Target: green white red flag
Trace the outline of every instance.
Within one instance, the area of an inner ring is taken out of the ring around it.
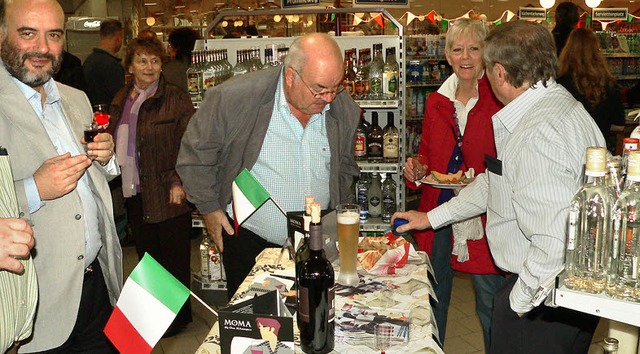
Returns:
[[[146,252],[142,259],[134,269],[124,285],[123,289],[112,314],[104,329],[105,334],[122,354],[139,354],[150,353],[175,318],[178,312],[188,299],[190,291]]]
[[[235,179],[232,185],[233,208],[236,233],[237,234],[238,227],[247,219],[268,200],[270,199],[270,194],[255,177],[252,173],[245,168],[240,173]]]

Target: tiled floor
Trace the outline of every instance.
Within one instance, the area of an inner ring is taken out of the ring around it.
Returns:
[[[449,313],[444,350],[446,354],[479,354],[484,353],[483,337],[479,320],[475,313],[475,298],[469,274],[456,273],[453,284],[453,290]],[[193,354],[206,336],[215,318],[216,317],[195,300],[191,298],[193,313],[193,322],[182,332],[172,338],[162,339],[154,349],[152,354]],[[134,247],[123,247],[126,277],[137,263],[137,256]],[[192,242],[192,269],[199,269],[198,259],[199,261],[198,250],[199,240],[195,238]],[[605,320],[601,322],[594,336],[594,343],[602,340],[606,335],[607,328]],[[589,354],[598,353],[596,344],[591,347]]]

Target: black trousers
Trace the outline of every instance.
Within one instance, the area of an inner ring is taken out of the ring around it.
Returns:
[[[184,285],[189,289],[191,280],[190,261],[190,250],[191,246],[190,239],[192,227],[190,212],[158,223],[145,223],[143,217],[142,197],[138,194],[126,200],[127,214],[139,258],[140,260],[146,251]],[[192,321],[191,304],[188,300],[178,314],[168,331],[183,327]]]
[[[224,227],[222,230],[224,250],[222,256],[227,279],[227,291],[230,300],[255,264],[255,258],[266,248],[280,247],[282,246],[267,241],[250,231],[240,226],[237,235],[230,235],[225,232]],[[234,226],[234,221],[229,217],[230,224]]]
[[[596,327],[599,321],[599,317],[563,308],[554,308],[543,305],[538,306],[521,318],[510,308],[509,295],[518,278],[517,274],[512,274],[495,294],[491,330],[491,342],[490,353],[497,354],[538,354],[542,353],[565,354],[583,354],[587,353]]]
[[[92,264],[93,271],[85,273],[81,298],[76,322],[69,337],[62,346],[54,349],[41,352],[43,354],[65,354],[69,353],[106,354],[118,353],[118,352],[103,332],[105,326],[113,309],[110,303],[107,289],[99,262],[97,258]]]

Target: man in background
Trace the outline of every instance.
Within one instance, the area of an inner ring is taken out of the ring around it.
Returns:
[[[577,5],[568,1],[560,3],[556,8],[555,13],[555,26],[552,31],[557,50],[557,56],[559,57],[572,30],[576,27],[579,20],[579,13]]]
[[[83,64],[84,77],[86,85],[86,92],[92,105],[101,104],[110,104],[116,93],[124,86],[125,80],[125,72],[120,60],[115,55],[121,49],[123,42],[123,27],[121,21],[110,19],[102,22],[100,26],[100,43],[98,48],[94,48],[92,52],[85,60]]]
[[[458,196],[425,214],[415,211],[395,213],[394,217],[407,218],[410,224],[399,227],[398,232],[414,229],[437,228],[487,212],[486,234],[491,253],[498,267],[511,274],[495,294],[491,328],[490,354],[529,353],[579,354],[587,352],[599,317],[567,309],[535,304],[532,300],[539,287],[558,273],[563,267],[569,203],[581,185],[587,146],[605,146],[604,137],[587,111],[571,94],[555,81],[558,66],[553,39],[548,30],[540,25],[523,21],[512,21],[494,28],[485,41],[484,59],[487,77],[496,96],[505,106],[492,117],[497,158],[487,157],[487,171],[477,176],[475,182],[461,190]]]
[[[64,44],[64,13],[57,0],[0,0],[1,55],[0,76],[0,101],[7,103],[0,105],[0,142],[11,153],[13,178],[21,218],[31,222],[37,246],[33,250],[33,260],[38,277],[39,301],[31,338],[20,345],[20,352],[73,353],[116,353],[103,331],[122,286],[122,254],[114,225],[111,199],[107,180],[119,174],[112,136],[106,133],[97,134],[92,142],[86,143],[82,137],[84,126],[93,120],[91,106],[85,94],[78,90],[55,82],[51,77],[60,66]]]
[[[312,194],[324,209],[352,200],[354,192],[351,187],[353,180],[359,173],[353,154],[355,131],[360,115],[360,109],[344,90],[342,83],[344,69],[341,50],[333,39],[325,34],[315,33],[297,39],[290,47],[284,66],[255,72],[235,78],[208,91],[201,106],[192,118],[183,137],[176,169],[182,179],[189,200],[194,203],[203,216],[206,226],[216,245],[223,254],[229,296],[233,295],[255,263],[255,257],[266,247],[281,247],[287,240],[286,218],[270,199],[245,222],[235,235],[231,201],[232,182],[244,168],[248,169],[286,212],[305,210],[305,196]]]

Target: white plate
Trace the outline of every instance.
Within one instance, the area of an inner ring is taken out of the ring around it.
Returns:
[[[465,183],[467,180],[470,182],[466,183],[461,184],[443,183],[439,183],[434,181],[433,176],[429,174],[424,178],[420,181],[420,182],[431,186],[435,188],[444,189],[459,189],[464,187],[473,182],[474,178],[465,180]]]

